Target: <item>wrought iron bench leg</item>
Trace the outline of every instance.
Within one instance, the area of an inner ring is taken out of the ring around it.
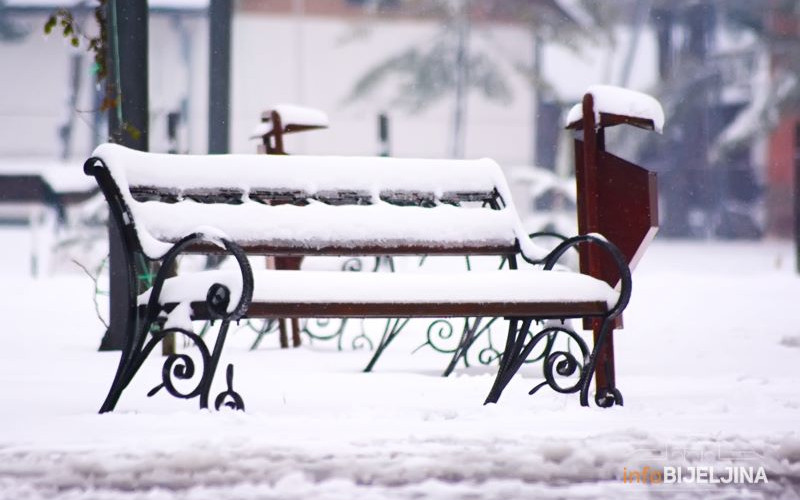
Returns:
[[[509,319],[509,328],[505,348],[500,360],[499,368],[493,385],[484,403],[496,403],[505,388],[522,363],[516,363],[525,345],[524,342],[530,328],[531,319],[526,319],[522,320],[522,325],[518,327],[520,320],[516,318]]]
[[[202,362],[198,381],[193,390],[182,392],[175,384],[174,379],[181,380],[195,379],[196,365],[193,359],[187,354],[172,354],[166,359],[162,368],[162,382],[148,392],[148,398],[154,395],[164,388],[172,396],[182,399],[189,399],[198,397],[200,409],[208,408],[210,394],[215,374],[226,338],[230,323],[228,320],[222,320],[213,351],[210,351],[200,336],[190,331],[177,328],[173,328],[153,334],[151,339],[145,346],[141,354],[142,361],[147,357],[157,343],[168,333],[179,333],[190,339],[199,350]],[[230,397],[232,401],[224,405],[243,410],[242,398],[232,389],[233,367],[229,365],[227,378],[228,388],[215,398],[215,405],[218,410],[223,400]]]
[[[593,374],[597,377],[597,385],[595,397],[595,401],[598,406],[606,408],[616,405],[623,406],[623,398],[621,392],[616,388],[613,361],[613,340],[614,318],[605,318],[599,328],[595,328],[595,345],[586,365],[581,384],[580,397],[581,406],[589,406],[588,395]]]
[[[123,391],[127,386],[138,369],[137,358],[144,344],[146,333],[143,335],[137,326],[138,308],[132,307],[128,314],[126,322],[126,333],[125,335],[126,343],[120,356],[120,360],[112,384],[106,397],[100,409],[100,413],[113,411]]]
[[[574,331],[565,326],[547,326],[529,339],[532,319],[512,319],[509,323],[509,331],[505,349],[501,358],[500,367],[493,386],[484,404],[497,402],[504,389],[540,342],[545,342],[544,353],[540,356],[544,360],[543,373],[545,380],[532,389],[528,394],[533,394],[543,387],[548,386],[555,391],[564,394],[575,393],[582,389],[590,378],[586,375],[592,373],[588,364],[583,365],[590,356],[590,351],[584,340]],[[577,355],[569,350],[555,350],[556,338],[560,335],[570,342],[574,342],[580,352]],[[575,383],[562,385],[557,377],[572,377]],[[517,324],[521,321],[522,325],[518,329]]]
[[[476,317],[474,322],[470,327],[469,318],[465,318],[465,323],[463,333],[458,345],[451,359],[442,376],[447,377],[452,373],[460,360],[464,359],[465,364],[469,366],[468,362],[466,357],[469,349],[480,336],[484,332],[488,329],[488,325],[479,330],[483,317]]]
[[[386,327],[380,343],[376,349],[376,351],[364,371],[365,372],[371,372],[374,366],[386,348],[402,330],[409,321],[409,318],[396,318],[387,320]]]

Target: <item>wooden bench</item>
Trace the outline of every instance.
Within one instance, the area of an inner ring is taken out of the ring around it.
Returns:
[[[509,319],[509,331],[499,370],[486,402],[496,402],[507,384],[537,345],[551,349],[551,338],[560,336],[572,342],[576,349],[544,353],[544,381],[531,391],[546,385],[561,393],[580,393],[581,405],[586,405],[602,335],[591,351],[580,335],[564,325],[533,328],[543,320],[576,318],[597,319],[607,331],[628,303],[631,291],[630,271],[618,249],[599,235],[582,235],[568,240],[549,253],[535,244],[522,228],[500,168],[491,160],[413,160],[365,157],[319,157],[248,155],[189,156],[142,153],[109,143],[98,147],[83,169],[96,178],[124,239],[131,306],[127,317],[126,342],[114,380],[100,412],[112,411],[123,391],[157,343],[168,333],[179,333],[197,345],[202,360],[199,366],[186,354],[169,355],[164,364],[161,382],[150,394],[164,388],[175,397],[198,398],[201,408],[209,407],[211,387],[229,325],[240,318],[354,317],[373,318],[460,317],[501,317]],[[319,255],[423,255],[496,255],[506,257],[510,268],[491,272],[411,273],[359,273],[253,270],[247,260],[250,255],[296,256]],[[569,248],[588,243],[606,252],[619,268],[618,287],[586,275],[558,268],[557,261]],[[239,269],[203,271],[168,277],[177,256],[184,253],[227,254],[234,258]],[[151,289],[137,297],[135,262],[142,257],[162,264]],[[191,330],[191,320],[219,319],[220,329],[212,348]],[[244,407],[241,397],[232,389],[233,366],[227,365],[227,389],[214,398],[214,406]],[[615,385],[597,389],[594,400],[601,407],[623,402]],[[198,382],[189,391],[179,390],[176,381],[189,378]]]

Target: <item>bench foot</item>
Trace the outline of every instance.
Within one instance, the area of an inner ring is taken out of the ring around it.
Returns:
[[[559,393],[567,394],[578,392],[586,378],[587,371],[584,367],[583,360],[589,359],[589,349],[585,342],[576,332],[565,326],[547,326],[533,336],[530,331],[533,320],[512,318],[509,322],[509,329],[505,349],[500,361],[500,365],[497,376],[484,404],[497,402],[506,386],[538,345],[544,345],[544,351],[541,357],[544,361],[543,370],[545,381],[534,387],[528,394],[533,394],[543,387],[547,386]],[[555,349],[555,343],[560,337],[569,342],[574,342],[580,352],[575,354],[567,350]],[[572,384],[568,380],[575,380]]]
[[[113,411],[122,393],[136,374],[146,359],[166,335],[177,333],[183,335],[196,345],[200,355],[199,363],[189,355],[182,353],[169,355],[164,362],[162,369],[162,381],[147,393],[148,398],[164,389],[175,398],[186,399],[199,398],[199,408],[206,409],[209,405],[209,397],[214,377],[229,326],[229,321],[222,321],[213,351],[209,351],[201,336],[190,331],[178,328],[171,328],[151,333],[148,342],[139,341],[130,349],[134,352],[124,352],[117,375],[101,408],[100,413]],[[215,400],[215,408],[219,410],[222,405],[230,408],[244,410],[244,403],[240,395],[233,390],[233,364],[227,366],[227,389],[218,395]],[[188,390],[178,387],[192,380],[196,380],[196,384]]]
[[[145,360],[165,336],[174,333],[183,335],[196,345],[200,355],[199,363],[187,354],[173,354],[167,357],[162,368],[162,381],[148,392],[147,396],[152,397],[163,389],[176,398],[185,399],[199,398],[199,407],[204,409],[209,407],[209,397],[214,377],[230,322],[223,321],[214,346],[214,350],[210,351],[201,337],[193,332],[178,328],[171,328],[151,333],[150,338],[146,343],[141,342],[133,347],[136,352],[123,354],[117,376],[101,408],[100,413],[113,411],[119,398]],[[218,395],[215,400],[215,406],[218,410],[222,406],[237,409],[244,409],[244,404],[240,395],[233,390],[233,366],[229,364],[227,368],[227,389]],[[193,380],[197,381],[192,388],[186,389],[180,386]]]
[[[616,405],[623,406],[623,399],[621,393],[616,387],[615,380],[613,356],[613,338],[614,318],[605,318],[599,327],[595,326],[595,343],[594,348],[586,363],[586,368],[580,390],[580,402],[582,406],[589,406],[588,397],[593,374],[597,382],[595,397],[595,402],[599,407],[608,408]]]
[[[201,370],[197,373],[196,364],[192,357],[186,354],[173,354],[167,357],[162,368],[162,382],[147,393],[150,398],[164,388],[171,395],[176,398],[185,399],[199,398],[199,406],[203,409],[208,408],[210,391],[223,346],[226,338],[229,322],[223,320],[216,340],[213,352],[209,352],[208,348],[200,336],[190,331],[178,328],[173,328],[154,333],[150,341],[142,352],[142,362],[150,352],[168,333],[178,333],[183,335],[197,346],[201,359],[199,366]],[[228,389],[221,394],[223,398],[227,395],[232,396],[233,400],[241,402],[241,397],[232,390],[233,367],[229,364],[228,371]],[[196,385],[190,390],[181,390],[175,382],[197,380]],[[244,407],[243,402],[237,406]]]
[[[233,379],[233,365],[228,363],[226,371],[226,379],[227,389],[219,394],[215,400],[215,409],[218,410],[223,406],[231,409],[244,411],[245,407],[242,397],[232,389]]]

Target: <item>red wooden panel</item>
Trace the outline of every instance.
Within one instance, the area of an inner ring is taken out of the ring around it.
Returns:
[[[644,251],[656,234],[658,227],[657,182],[655,174],[605,151],[598,151],[597,203],[599,232],[620,248],[632,270],[640,259]],[[606,253],[597,256],[600,258],[599,278],[615,286],[618,279],[617,267]]]

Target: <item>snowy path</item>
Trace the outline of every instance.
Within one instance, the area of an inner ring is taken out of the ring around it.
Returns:
[[[253,336],[236,333],[227,347],[225,360],[236,363],[236,387],[246,400],[248,413],[195,411],[194,402],[173,401],[162,394],[148,400],[144,393],[157,382],[160,364],[150,362],[122,398],[118,413],[95,415],[115,367],[117,354],[94,351],[102,331],[91,306],[91,282],[79,273],[30,282],[17,255],[6,256],[2,315],[6,323],[0,336],[0,499],[212,499],[323,499],[690,498],[800,498],[800,280],[792,274],[792,248],[787,244],[657,243],[634,275],[634,297],[626,315],[626,330],[617,337],[618,378],[627,406],[610,410],[579,408],[576,398],[544,392],[530,398],[526,391],[536,383],[536,366],[511,383],[497,406],[481,406],[493,378],[493,368],[460,368],[448,380],[438,376],[447,359],[429,352],[408,355],[422,340],[423,332],[405,332],[372,374],[359,373],[370,353],[337,351],[324,344],[289,352],[276,350],[270,338],[257,353],[246,350]],[[655,466],[764,466],[770,482],[742,487],[718,485],[651,485],[622,483],[623,471]]]

